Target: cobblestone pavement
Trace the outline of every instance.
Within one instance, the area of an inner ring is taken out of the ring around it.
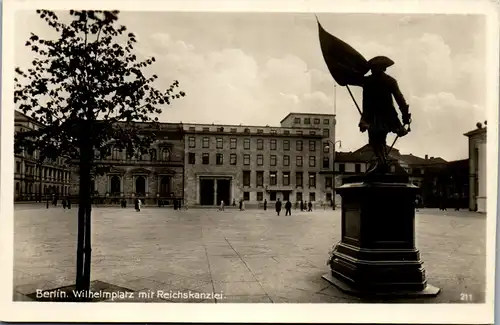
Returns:
[[[360,299],[342,293],[321,278],[329,269],[326,263],[329,250],[340,238],[340,211],[293,212],[292,216],[276,216],[273,211],[251,210],[245,211],[229,210],[223,211],[198,209],[186,211],[146,207],[139,213],[130,208],[93,208],[93,226],[92,280],[97,280],[138,291],[145,290],[192,293],[185,300],[162,297],[144,298],[138,301],[220,302],[322,302],[326,303],[365,302]],[[436,303],[449,303],[460,302],[461,292],[474,302],[483,302],[485,287],[485,240],[486,216],[468,211],[456,211],[421,210],[416,217],[417,244],[426,269],[429,283],[443,290],[437,298],[397,300],[397,302]],[[75,280],[75,268],[77,209],[44,208],[40,205],[15,205],[14,300],[29,300],[25,295],[40,289],[51,289],[73,284]],[[200,297],[196,293],[223,293],[223,299]]]

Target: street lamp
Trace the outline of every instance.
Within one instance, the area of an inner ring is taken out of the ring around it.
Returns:
[[[335,163],[336,153],[335,144],[339,142],[339,148],[341,148],[341,140],[336,140],[338,141],[333,142],[330,140],[326,139],[327,144],[326,144],[325,148],[330,149],[331,147],[333,151],[332,155],[333,159],[332,166],[333,164],[332,171],[332,202],[333,210],[337,209],[336,208],[335,197],[336,196],[335,192],[336,188],[335,171]]]

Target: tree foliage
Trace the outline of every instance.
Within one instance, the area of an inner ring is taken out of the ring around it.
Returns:
[[[118,25],[118,11],[69,11],[69,22],[64,22],[53,11],[37,10],[37,14],[60,36],[56,39],[45,39],[33,33],[25,45],[31,49],[34,55],[31,67],[25,70],[16,67],[14,102],[18,108],[41,124],[41,128],[16,135],[16,150],[27,148],[37,149],[47,158],[65,157],[71,162],[81,162],[83,146],[92,150],[91,157],[85,157],[93,164],[96,159],[110,155],[112,148],[117,147],[126,151],[129,156],[135,156],[146,153],[155,135],[150,130],[158,127],[158,117],[152,117],[162,112],[162,107],[185,95],[183,91],[178,91],[179,83],[175,80],[166,91],[159,91],[154,86],[157,75],[147,76],[141,71],[155,62],[154,56],[140,62],[134,52],[134,47],[137,42],[136,36],[128,31],[125,26]],[[148,128],[151,132],[144,132],[144,128]]]

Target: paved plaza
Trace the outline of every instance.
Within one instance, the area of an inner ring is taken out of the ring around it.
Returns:
[[[206,298],[192,294],[182,299],[168,299],[164,297],[134,298],[134,301],[165,301],[182,302],[321,303],[384,302],[388,300],[368,301],[344,294],[320,277],[330,270],[326,263],[329,251],[340,239],[340,211],[293,212],[292,216],[278,216],[271,210],[253,210],[241,211],[230,209],[222,212],[215,209],[194,209],[187,211],[177,211],[165,208],[145,207],[140,213],[131,208],[124,209],[106,207],[93,209],[92,279],[137,291],[153,291],[193,293],[222,293],[223,298]],[[463,292],[474,302],[484,302],[486,249],[485,244],[486,216],[468,211],[455,211],[421,210],[416,217],[417,244],[426,269],[429,283],[442,289],[439,297],[399,300],[394,302],[436,303],[458,303]],[[75,284],[75,267],[77,216],[77,206],[70,210],[52,207],[46,210],[42,205],[19,204],[15,206],[14,300],[30,300],[25,296],[39,289],[52,289]]]

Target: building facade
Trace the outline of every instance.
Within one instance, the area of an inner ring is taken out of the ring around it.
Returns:
[[[73,187],[71,171],[70,167],[64,163],[62,158],[54,160],[48,159],[42,162],[40,160],[40,154],[38,150],[31,151],[29,150],[24,150],[20,153],[15,153],[14,186],[14,201],[40,201],[53,196],[60,196],[71,195],[71,190]],[[15,111],[15,116],[14,125],[16,134],[38,129],[40,126],[36,121],[20,112]]]
[[[486,147],[487,141],[487,127],[481,123],[477,123],[477,128],[467,133],[463,134],[468,137],[469,145],[469,210],[485,213],[487,208],[487,173],[486,175],[487,159]]]
[[[331,170],[333,165],[324,144],[326,139],[334,139],[335,129],[335,116],[322,114],[305,114],[291,113],[281,121],[280,127],[260,126],[184,124],[185,140],[185,177],[184,198],[185,204],[207,206],[219,205],[223,200],[225,204],[237,204],[241,200],[245,201],[247,206],[257,206],[265,200],[271,204],[277,200],[289,200],[295,204],[301,201],[328,202],[332,195],[332,175],[322,175],[323,170]]]

